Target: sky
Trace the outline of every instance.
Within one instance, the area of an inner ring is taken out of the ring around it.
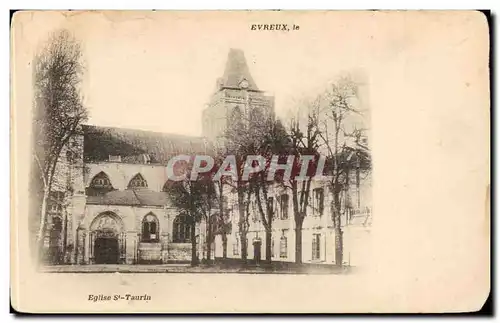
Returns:
[[[474,34],[468,27],[478,21],[467,15],[441,13],[409,14],[382,12],[261,12],[257,11],[221,12],[116,11],[112,12],[75,12],[69,13],[51,12],[21,13],[13,30],[15,66],[15,76],[23,84],[30,84],[31,70],[30,63],[36,50],[44,44],[51,32],[62,28],[69,29],[82,44],[86,69],[83,76],[82,95],[90,113],[89,124],[131,128],[188,135],[201,135],[201,114],[214,90],[217,78],[222,76],[229,48],[239,48],[244,51],[250,71],[258,87],[274,95],[277,116],[286,117],[304,97],[315,95],[340,73],[357,73],[365,77],[365,101],[372,114],[369,128],[375,129],[376,121],[383,125],[377,129],[387,129],[386,123],[399,116],[399,122],[406,125],[420,118],[437,122],[442,116],[435,116],[441,109],[429,107],[450,104],[453,94],[444,96],[441,84],[457,84],[461,89],[462,70],[469,68],[469,61],[461,51],[469,50]],[[254,31],[251,25],[277,23],[300,26],[298,30],[282,31]],[[25,86],[16,103],[27,108],[17,110],[18,114],[31,109],[30,89]],[[407,117],[409,111],[418,115],[411,118]],[[452,32],[457,28],[462,28],[459,34]],[[434,127],[439,130],[441,123],[436,123]],[[456,102],[454,106],[462,106],[463,102]],[[438,48],[439,55],[433,54]]]
[[[33,17],[32,24],[23,26],[31,31],[25,33],[43,43],[44,35],[58,28],[68,28],[82,44],[86,69],[84,74],[82,90],[84,101],[90,112],[89,124],[115,126],[189,135],[201,135],[201,114],[215,88],[216,79],[222,76],[229,48],[239,48],[244,51],[251,73],[259,88],[275,96],[275,108],[278,115],[285,117],[297,101],[317,91],[342,71],[363,69],[370,57],[366,51],[360,48],[362,42],[348,30],[355,25],[350,19],[325,20],[314,23],[309,17],[298,14],[276,20],[276,15],[271,12],[263,15],[240,12],[232,15],[217,13],[114,12],[110,13],[86,13],[62,15],[54,13],[54,17],[42,25],[43,17]],[[287,23],[290,29],[295,23],[300,29],[287,32],[277,31],[251,31],[251,24],[276,23]],[[358,32],[360,37],[369,38],[369,27]]]

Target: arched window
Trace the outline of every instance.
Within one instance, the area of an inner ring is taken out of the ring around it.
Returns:
[[[188,217],[184,215],[180,215],[175,218],[173,225],[173,242],[176,243],[186,243],[191,242],[191,227],[190,222]]]
[[[137,174],[131,179],[128,185],[128,188],[148,188],[147,183],[146,181],[141,174]]]
[[[157,218],[153,213],[149,213],[143,218],[142,225],[142,241],[145,242],[154,242],[159,240],[159,223]]]
[[[261,122],[264,120],[264,116],[263,112],[261,108],[257,106],[254,106],[250,111],[250,118],[252,122],[257,123]]]
[[[95,188],[112,188],[112,186],[109,178],[104,172],[100,172],[95,176],[94,177],[91,182],[90,187]]]
[[[242,121],[242,117],[243,115],[241,109],[237,106],[232,110],[231,117],[231,123],[238,123]]]

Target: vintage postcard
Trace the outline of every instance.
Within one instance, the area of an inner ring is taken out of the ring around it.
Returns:
[[[490,122],[489,27],[484,13],[468,11],[18,11],[11,23],[11,301],[16,311],[34,313],[440,313],[478,311],[486,301],[490,291]]]

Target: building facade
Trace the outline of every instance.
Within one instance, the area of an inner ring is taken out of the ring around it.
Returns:
[[[370,237],[372,221],[372,215],[371,202],[369,197],[371,193],[371,179],[369,175],[362,180],[359,186],[355,185],[342,193],[342,200],[349,199],[349,203],[343,200],[342,204],[349,206],[341,210],[341,225],[343,236],[343,264],[357,266],[366,266],[370,256]],[[333,219],[330,209],[332,195],[325,182],[312,182],[311,186],[308,207],[302,227],[302,263],[335,264],[335,237]],[[267,202],[271,204],[273,212],[271,243],[271,257],[272,261],[295,262],[295,223],[293,210],[291,190],[277,185],[271,190]],[[247,256],[249,260],[266,259],[266,232],[256,201],[252,198],[249,205],[250,213],[248,217],[249,228],[246,235]],[[227,234],[227,258],[241,259],[241,235],[237,228],[240,218],[236,196],[228,194],[230,198],[228,212],[233,230]],[[216,235],[213,247],[216,258],[223,256],[223,240],[221,235]]]
[[[196,239],[199,258],[206,258],[206,226],[202,223],[197,225],[194,237],[186,216],[170,204],[165,188],[168,181],[167,163],[174,156],[182,154],[210,154],[216,150],[221,138],[233,117],[244,117],[256,112],[274,117],[274,98],[258,88],[250,73],[242,51],[233,49],[229,53],[223,77],[217,79],[216,88],[202,116],[203,137],[192,137],[127,129],[91,126],[83,126],[82,135],[74,139],[74,146],[79,147],[67,162],[60,163],[60,181],[64,184],[57,186],[49,203],[49,214],[46,244],[53,263],[95,264],[154,264],[191,261],[191,240]],[[302,242],[302,262],[334,263],[334,238],[332,218],[329,211],[330,195],[324,183],[313,182],[310,205],[303,227]],[[371,218],[371,179],[366,177],[344,193],[344,197],[350,200],[350,207],[343,210],[342,221],[344,236],[344,262],[359,265],[368,249]],[[290,194],[282,187],[275,187],[268,202],[275,208],[272,235],[271,258],[276,261],[293,262],[295,253],[295,226]],[[241,258],[241,239],[238,229],[239,216],[236,195],[227,189],[226,204],[230,231],[218,232],[212,244],[211,257]],[[248,258],[265,259],[265,231],[253,201],[247,237]],[[226,235],[227,243],[223,242],[222,234]]]

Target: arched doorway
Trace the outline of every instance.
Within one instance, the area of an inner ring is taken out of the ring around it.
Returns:
[[[100,264],[117,264],[122,262],[125,254],[125,234],[123,228],[123,222],[117,215],[111,212],[106,212],[97,216],[92,223],[90,229],[91,233],[90,234],[90,257],[91,263]]]

